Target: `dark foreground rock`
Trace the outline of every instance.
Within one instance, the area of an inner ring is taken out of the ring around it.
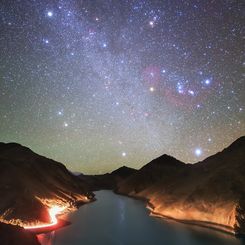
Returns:
[[[23,228],[16,226],[0,223],[0,244],[3,245],[40,245],[35,235],[32,233],[23,229]]]

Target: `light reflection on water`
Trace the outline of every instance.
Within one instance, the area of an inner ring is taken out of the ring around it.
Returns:
[[[55,231],[54,231],[52,232],[51,232],[47,234],[41,234],[37,236],[39,242],[43,245],[53,245],[54,243],[55,235]]]
[[[242,241],[233,237],[231,235],[195,226],[185,225],[179,223],[166,221],[161,219],[148,216],[148,211],[145,207],[144,203],[140,201],[115,194],[110,191],[100,191],[96,193],[97,202],[82,206],[78,211],[71,214],[67,217],[73,223],[69,226],[47,234],[38,235],[38,239],[42,245],[78,245],[82,244],[89,245],[96,245],[100,244],[105,245],[148,245],[152,244],[157,245],[245,245]]]

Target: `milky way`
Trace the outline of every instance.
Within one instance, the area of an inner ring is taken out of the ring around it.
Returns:
[[[79,0],[62,0],[58,1],[44,0],[1,0],[0,8],[0,141],[9,142],[18,142],[29,147],[39,153],[64,163],[72,170],[88,173],[100,173],[112,170],[123,165],[139,168],[150,160],[165,153],[187,162],[196,162],[221,150],[237,138],[245,133],[245,119],[244,115],[245,91],[244,70],[245,66],[244,51],[244,35],[245,7],[243,1],[224,0],[220,1],[187,1],[167,0],[159,1]]]

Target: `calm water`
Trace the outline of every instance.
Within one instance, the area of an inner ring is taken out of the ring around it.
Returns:
[[[43,245],[131,245],[240,245],[245,243],[229,235],[208,229],[185,225],[174,222],[168,222],[158,218],[150,217],[148,212],[143,202],[115,194],[110,191],[100,191],[96,193],[97,202],[82,206],[79,210],[71,214],[67,217],[72,223],[72,225],[46,235],[41,235]]]

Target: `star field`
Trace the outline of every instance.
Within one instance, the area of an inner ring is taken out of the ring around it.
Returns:
[[[135,0],[131,1],[107,0],[42,1],[32,0],[3,0],[0,4],[0,140],[6,142],[17,142],[27,146],[39,153],[64,163],[72,170],[87,173],[103,173],[125,165],[138,168],[160,155],[166,153],[186,162],[194,162],[199,161],[221,150],[237,138],[245,134],[244,109],[245,105],[244,56],[244,33],[245,7],[243,1],[224,1],[175,0],[153,1]]]

